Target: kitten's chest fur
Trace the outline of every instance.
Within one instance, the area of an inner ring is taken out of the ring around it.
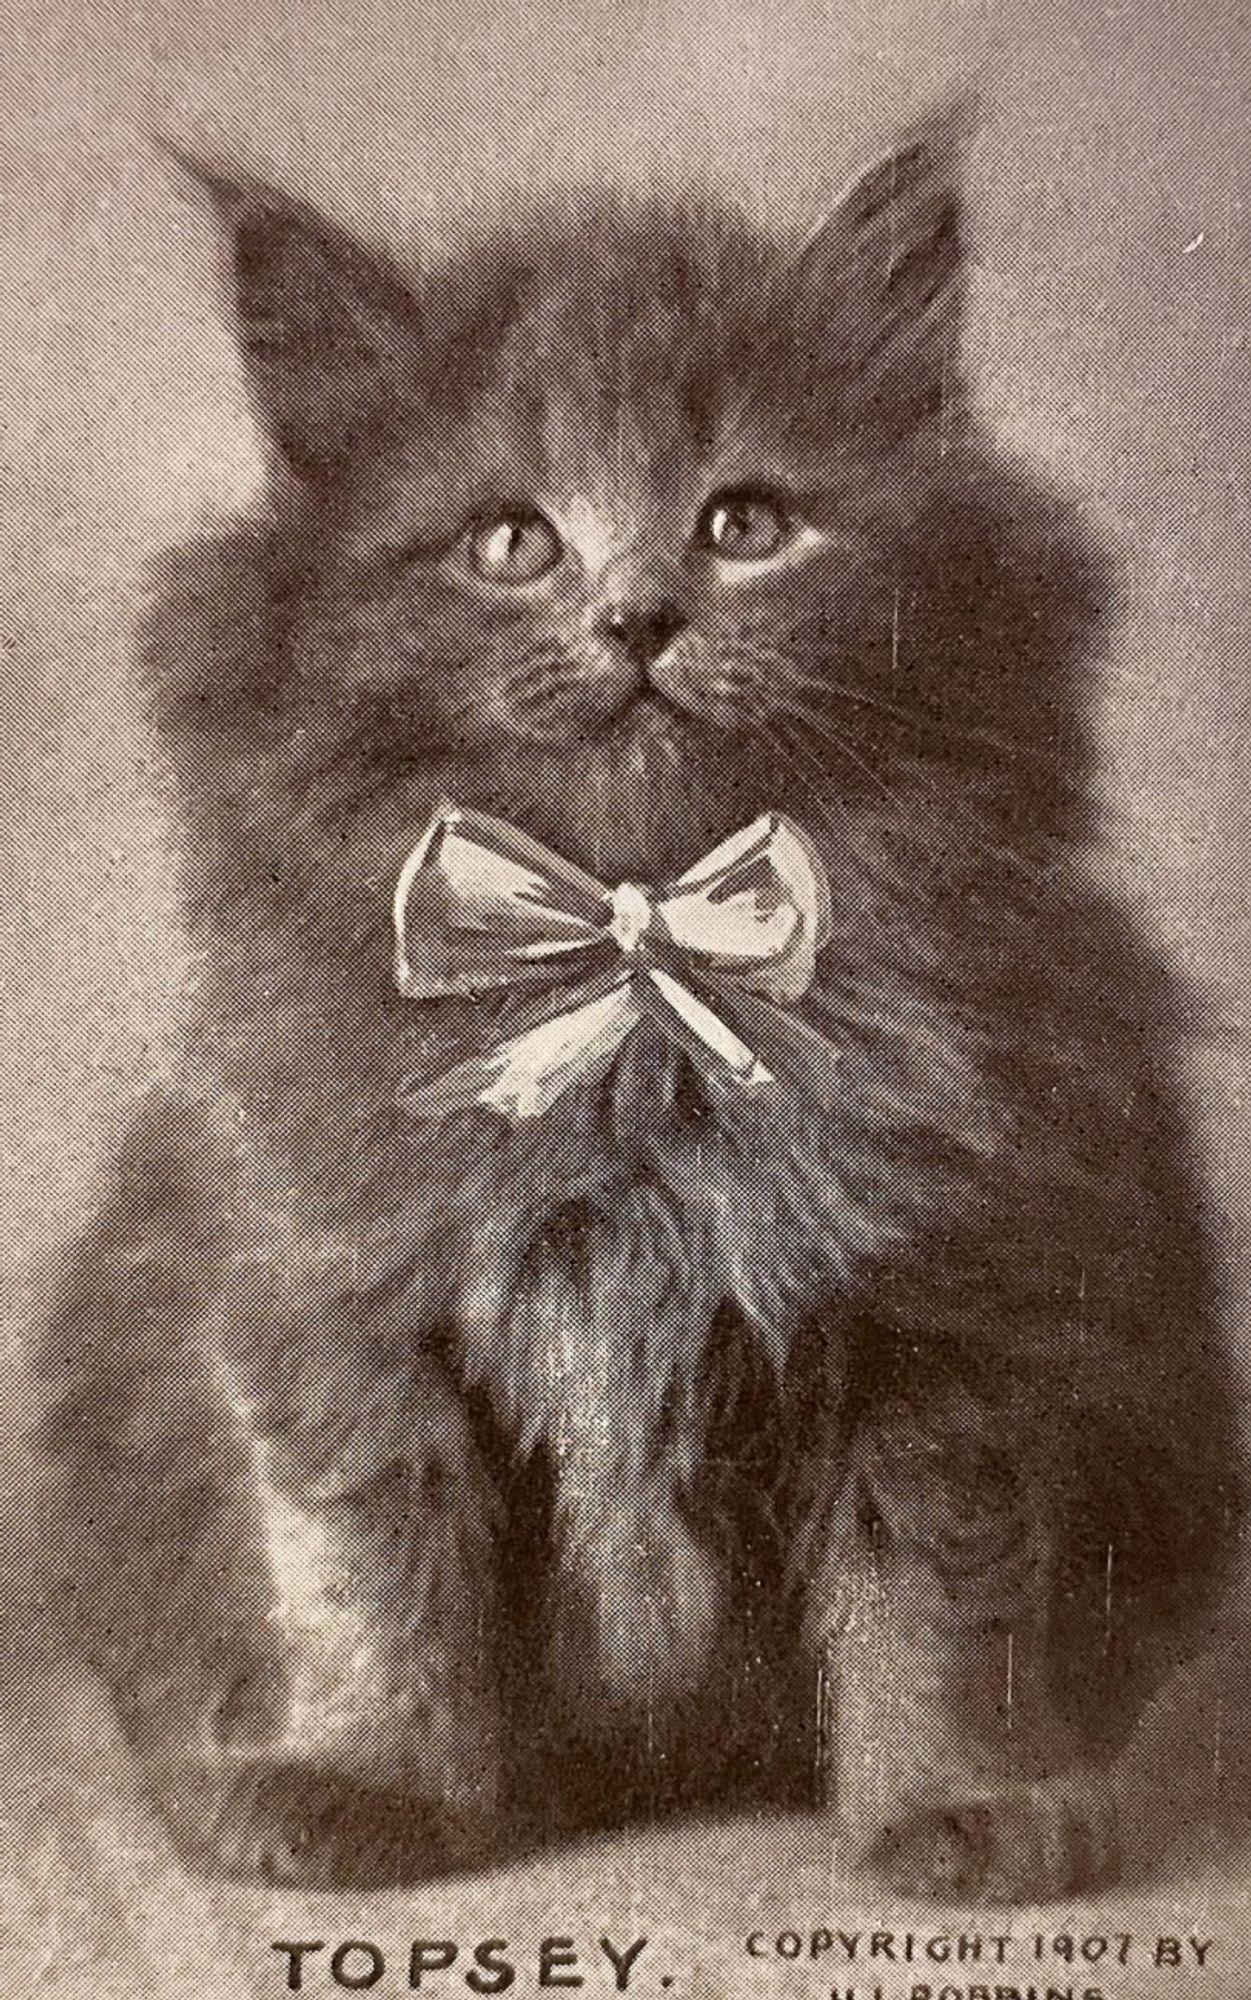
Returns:
[[[886,1248],[895,1227],[886,1215],[873,1215],[838,1168],[835,1133],[792,1115],[773,1120],[759,1107],[717,1101],[688,1059],[647,1022],[627,1042],[602,1086],[562,1105],[558,1123],[535,1144],[524,1134],[501,1146],[492,1180],[495,1211],[470,1233],[453,1313],[466,1377],[485,1388],[502,1421],[525,1449],[543,1441],[561,1454],[591,1421],[602,1426],[616,1453],[645,1455],[663,1412],[694,1398],[716,1367],[726,1317],[745,1330],[759,1360],[780,1376],[805,1321],[849,1286],[852,1271],[874,1247]]]

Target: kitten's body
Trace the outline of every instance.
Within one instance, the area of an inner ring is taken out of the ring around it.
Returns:
[[[1157,968],[1084,872],[1086,749],[1076,675],[1103,579],[1061,507],[1000,461],[961,408],[955,360],[960,266],[955,203],[936,128],[868,179],[797,262],[726,214],[581,208],[464,261],[414,301],[360,252],[286,203],[234,190],[240,300],[258,401],[300,479],[257,525],[179,558],[149,639],[155,702],[188,826],[188,914],[204,955],[183,1090],[140,1119],[100,1224],[65,1289],[48,1351],[72,1380],[50,1435],[92,1488],[89,1632],[187,1841],[235,1864],[318,1871],[438,1867],[500,1839],[501,1724],[543,1751],[552,1822],[695,1800],[731,1786],[787,1796],[818,1750],[847,1825],[907,1882],[1013,1894],[1061,1891],[1108,1865],[1107,1811],[1088,1757],[1118,1740],[1168,1646],[1185,1645],[1212,1590],[1233,1507],[1232,1446],[1183,1150],[1166,1097],[1172,999]],[[708,1095],[687,1060],[640,1033],[610,1075],[515,1130],[477,1113],[431,1127],[396,1103],[403,1078],[501,1034],[480,1002],[414,1006],[390,988],[390,891],[413,840],[442,796],[500,814],[605,880],[664,881],[760,812],[785,804],[826,859],[834,911],[808,1012],[841,1052],[842,1100],[774,1120]],[[450,569],[451,527],[501,499],[543,504],[577,551],[547,590],[483,591]],[[710,489],[782,484],[811,528],[803,549],[741,581],[677,553]],[[626,710],[594,613],[632,595],[681,603],[680,637],[650,665],[666,696]]]

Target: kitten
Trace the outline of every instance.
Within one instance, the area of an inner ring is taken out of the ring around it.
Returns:
[[[1094,839],[1086,661],[1110,579],[1070,509],[996,451],[968,407],[959,352],[966,273],[957,110],[910,131],[798,247],[774,243],[728,207],[569,194],[424,273],[402,268],[270,188],[198,169],[229,228],[242,357],[275,472],[256,518],[172,556],[145,646],[153,713],[177,780],[189,929],[202,958],[181,1083],[140,1110],[46,1339],[76,1621],[178,1840],[200,1865],[316,1883],[414,1877],[597,1822],[752,1798],[822,1804],[832,1839],[909,1891],[1006,1898],[1063,1895],[1116,1866],[1106,1765],[1165,1660],[1189,1644],[1219,1578],[1235,1502],[1231,1425],[1184,1139],[1168,1091],[1179,1000],[1126,917],[1083,872]],[[785,806],[826,863],[833,907],[807,1015],[840,1051],[842,1097],[774,1119],[710,1091],[695,1061],[641,1030],[601,1078],[515,1128],[486,1111],[421,1121],[399,1102],[403,1079],[506,1029],[512,1003],[410,1002],[391,985],[390,898],[406,855],[441,798],[492,811],[606,882],[663,883],[760,813]]]

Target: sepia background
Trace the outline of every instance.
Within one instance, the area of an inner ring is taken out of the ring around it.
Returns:
[[[969,350],[983,405],[1003,434],[1083,495],[1120,545],[1130,589],[1102,700],[1115,867],[1175,955],[1222,992],[1231,1032],[1194,1053],[1193,1084],[1229,1280],[1231,1334],[1251,1326],[1251,662],[1251,13],[1242,0],[674,0],[462,0],[418,7],[412,0],[4,0],[5,111],[0,138],[0,1107],[0,1385],[12,1417],[0,1467],[9,1578],[34,1520],[24,1479],[22,1350],[49,1250],[77,1225],[115,1121],[155,1068],[185,976],[155,768],[134,713],[130,643],[152,553],[252,492],[260,466],[216,289],[213,233],[149,144],[153,131],[252,162],[374,233],[420,247],[461,202],[504,203],[519,180],[711,174],[763,217],[813,213],[936,89],[976,76],[988,115],[971,164],[978,250]],[[10,1585],[0,1736],[0,1989],[15,1994],[208,1996],[279,1991],[270,1937],[534,1936],[599,1924],[668,1939],[679,1992],[828,1991],[811,1972],[749,1969],[736,1944],[755,1921],[851,1919],[856,1891],[840,1888],[811,1825],[644,1834],[480,1883],[373,1902],[251,1897],[183,1882],[138,1803],[103,1704],[42,1641],[39,1606]],[[1157,1854],[1155,1878],[1064,1919],[1143,1934],[1193,1928],[1219,1940],[1201,1991],[1242,1996],[1251,1986],[1250,1697],[1239,1692],[1237,1631],[1159,1708],[1134,1751],[1131,1822]],[[1174,1991],[1167,1973],[1106,1977],[1113,2000]]]

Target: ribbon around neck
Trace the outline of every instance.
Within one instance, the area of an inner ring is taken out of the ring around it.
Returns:
[[[604,1076],[624,1043],[647,1016],[689,1054],[708,1083],[756,1096],[784,1080],[826,1098],[832,1093],[838,1051],[792,1010],[809,989],[829,927],[830,891],[823,863],[797,825],[773,811],[728,837],[685,873],[655,890],[627,880],[613,889],[501,819],[445,802],[405,861],[394,892],[395,984],[402,996],[419,1001],[534,992],[533,1000],[509,1018],[504,1040],[432,1076],[406,1080],[398,1096],[405,1109],[425,1118],[482,1106],[516,1125],[541,1115],[569,1089]]]

